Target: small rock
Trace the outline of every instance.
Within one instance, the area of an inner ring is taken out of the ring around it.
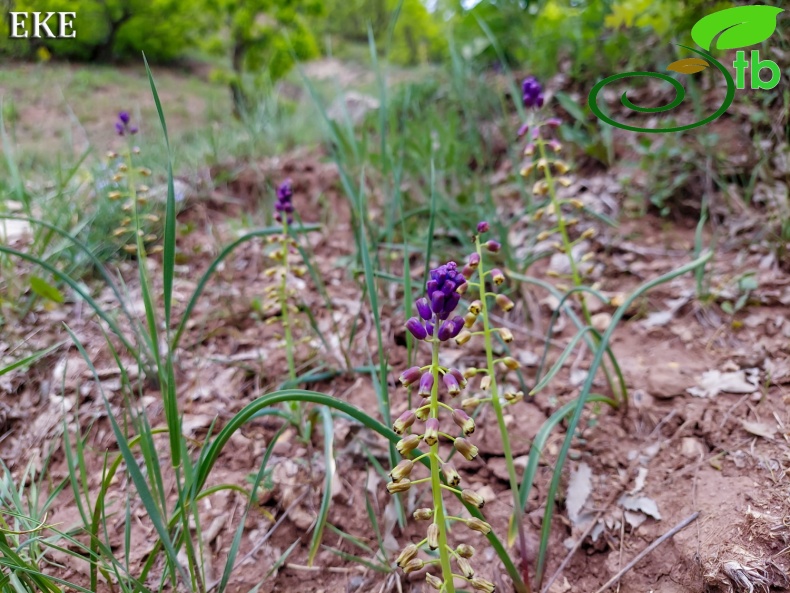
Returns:
[[[706,448],[704,444],[696,438],[690,437],[685,437],[681,439],[681,454],[688,459],[698,459],[706,454]]]

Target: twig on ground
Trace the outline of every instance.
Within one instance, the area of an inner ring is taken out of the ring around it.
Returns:
[[[614,576],[594,593],[604,593],[610,587],[616,583],[630,570],[640,561],[651,552],[667,540],[686,527],[698,518],[700,513],[697,511],[679,523],[669,531],[657,539],[638,555]]]

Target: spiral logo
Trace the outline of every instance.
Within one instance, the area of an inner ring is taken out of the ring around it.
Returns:
[[[636,71],[617,74],[606,78],[602,80],[594,86],[590,93],[588,101],[590,108],[599,119],[613,126],[629,131],[651,133],[667,133],[684,131],[705,125],[713,121],[725,113],[732,103],[735,96],[735,83],[731,75],[725,67],[707,52],[689,47],[679,45],[703,57],[685,60],[681,60],[670,65],[668,69],[687,74],[701,71],[712,63],[724,77],[727,87],[727,91],[723,104],[711,115],[701,120],[687,125],[662,128],[651,128],[634,126],[619,122],[604,113],[598,105],[597,100],[598,95],[606,85],[619,80],[632,77],[645,77],[654,78],[667,82],[675,88],[675,99],[667,105],[651,108],[641,107],[633,103],[627,96],[627,91],[622,94],[620,103],[628,109],[640,113],[650,114],[667,112],[679,106],[685,98],[685,89],[679,81],[666,74],[656,72]]]

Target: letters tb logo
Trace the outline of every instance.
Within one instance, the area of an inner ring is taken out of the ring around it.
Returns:
[[[741,90],[746,88],[746,70],[750,68],[751,72],[750,83],[753,90],[759,89],[768,90],[775,88],[780,81],[781,73],[779,66],[774,62],[770,60],[761,60],[758,50],[751,50],[750,60],[746,60],[746,52],[740,49],[736,54],[736,59],[733,63],[736,73],[736,87]],[[770,80],[763,80],[761,72],[764,70],[770,70],[771,75]]]

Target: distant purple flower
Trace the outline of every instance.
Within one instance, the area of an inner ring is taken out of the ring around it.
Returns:
[[[531,76],[522,81],[523,105],[529,109],[542,107],[544,103],[543,87],[534,76]]]
[[[275,218],[278,222],[282,222],[282,218],[281,213],[286,213],[288,225],[293,222],[293,218],[292,214],[294,210],[292,202],[293,193],[292,182],[290,179],[286,179],[277,187],[277,200],[275,204]]]
[[[123,136],[127,134],[134,135],[138,132],[138,128],[135,126],[130,126],[130,114],[126,111],[122,111],[118,113],[118,119],[115,123],[115,128],[118,135]]]

